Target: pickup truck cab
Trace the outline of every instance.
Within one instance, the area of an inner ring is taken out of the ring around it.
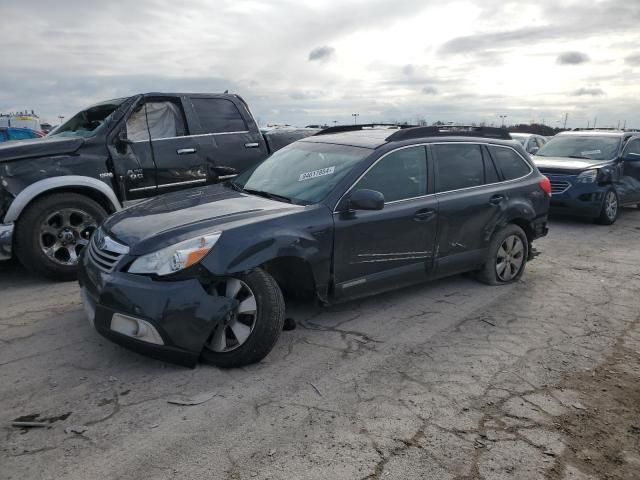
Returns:
[[[11,258],[13,252],[28,269],[56,279],[74,279],[79,254],[93,232],[107,216],[129,205],[162,193],[219,182],[259,163],[273,151],[293,141],[316,132],[310,129],[282,132],[261,133],[245,101],[239,95],[226,94],[146,93],[102,102],[79,112],[44,138],[0,145],[0,260]]]

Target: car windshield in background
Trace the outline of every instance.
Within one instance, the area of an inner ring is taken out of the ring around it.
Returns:
[[[511,134],[512,138],[512,139],[517,140],[520,144],[524,146],[527,138],[528,137]]]
[[[89,137],[95,135],[117,108],[126,100],[122,98],[95,105],[74,115],[73,117],[50,133],[49,136],[76,137]]]
[[[289,201],[301,204],[312,204],[321,201],[356,164],[371,153],[371,149],[331,144],[304,142],[296,142],[276,152],[252,170],[245,172],[237,177],[233,184],[247,192]]]
[[[578,136],[559,136],[552,139],[539,150],[536,155],[544,157],[559,157],[576,158],[598,160],[609,160],[614,158],[617,154],[621,139],[618,137]]]

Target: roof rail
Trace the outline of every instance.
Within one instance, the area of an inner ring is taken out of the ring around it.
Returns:
[[[315,136],[320,135],[339,133],[345,132],[365,130],[366,129],[383,128],[394,127],[399,129],[411,128],[415,126],[411,125],[388,124],[382,123],[374,123],[372,124],[342,125],[330,127],[324,129],[316,133]]]
[[[393,142],[410,139],[428,137],[460,136],[475,137],[490,138],[507,140],[511,140],[512,138],[507,130],[503,128],[485,127],[471,127],[465,130],[460,129],[450,130],[447,129],[448,126],[432,126],[428,127],[419,127],[403,129],[395,132],[385,139],[389,142]]]

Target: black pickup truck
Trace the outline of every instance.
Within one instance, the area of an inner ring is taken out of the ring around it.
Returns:
[[[56,279],[71,279],[75,277],[79,254],[93,232],[108,215],[136,202],[166,192],[219,182],[257,164],[274,151],[295,140],[316,133],[314,129],[260,131],[245,101],[239,95],[223,94],[148,93],[102,102],[79,112],[43,139],[7,143],[0,146],[0,260],[6,260],[14,254],[28,269]]]

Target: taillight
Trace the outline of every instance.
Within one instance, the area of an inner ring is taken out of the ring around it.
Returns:
[[[552,190],[550,180],[545,176],[543,176],[543,178],[539,183],[540,188],[547,194],[550,198],[552,194]]]

